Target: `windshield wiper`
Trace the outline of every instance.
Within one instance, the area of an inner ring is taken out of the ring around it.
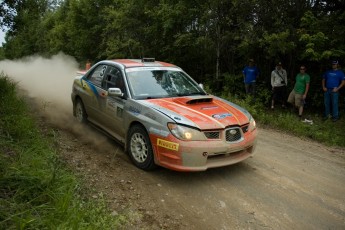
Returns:
[[[152,99],[165,98],[169,96],[167,95],[163,95],[165,96],[148,96],[144,98],[146,99]]]
[[[180,96],[185,96],[200,95],[207,95],[205,93],[201,92],[194,92],[192,93],[178,93],[175,95]]]

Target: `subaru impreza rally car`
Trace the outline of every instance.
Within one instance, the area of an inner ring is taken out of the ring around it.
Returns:
[[[257,130],[255,121],[249,112],[237,105],[218,97],[206,93],[201,86],[179,67],[172,64],[157,61],[151,58],[144,59],[128,59],[106,60],[98,62],[88,70],[80,73],[74,80],[72,90],[73,114],[79,122],[90,122],[103,130],[124,145],[125,149],[134,165],[143,170],[151,170],[158,165],[170,169],[180,171],[202,171],[211,168],[226,166],[240,162],[253,155],[256,144]]]

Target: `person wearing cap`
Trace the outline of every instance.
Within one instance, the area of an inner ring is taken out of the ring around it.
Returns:
[[[286,93],[287,79],[287,73],[285,69],[283,67],[282,69],[282,64],[283,63],[279,62],[276,64],[275,71],[274,69],[271,73],[271,80],[272,92],[273,92],[271,104],[271,109],[274,109],[275,101],[276,101],[280,100],[282,103],[282,107],[285,108]]]
[[[258,68],[254,65],[254,61],[253,59],[249,59],[249,64],[246,66],[245,67],[242,72],[243,74],[244,79],[245,89],[247,95],[251,95],[255,100],[255,95],[256,81],[259,76],[260,72]]]
[[[324,93],[324,106],[325,104],[324,119],[327,120],[332,114],[332,119],[335,123],[339,118],[338,102],[339,96],[339,90],[344,86],[345,82],[345,76],[343,71],[339,69],[338,70],[339,65],[338,61],[332,61],[332,69],[324,73],[322,77],[323,77],[322,82],[322,86]]]
[[[301,120],[302,120],[302,116],[304,108],[305,100],[307,96],[309,89],[310,81],[310,77],[306,72],[306,67],[303,65],[300,66],[300,71],[296,76],[296,81],[294,87],[290,93],[288,98],[288,102],[295,106],[298,110],[298,115]]]

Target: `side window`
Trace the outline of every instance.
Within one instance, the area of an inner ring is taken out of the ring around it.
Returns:
[[[107,69],[107,66],[105,65],[101,65],[97,66],[95,70],[93,72],[89,77],[89,80],[94,84],[100,87],[102,86],[102,83],[104,75]]]
[[[108,66],[104,83],[103,82],[104,87],[106,90],[110,88],[119,88],[121,89],[123,93],[125,93],[125,89],[124,82],[121,72],[117,68],[110,66]]]

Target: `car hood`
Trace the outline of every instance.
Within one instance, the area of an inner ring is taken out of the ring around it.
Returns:
[[[223,99],[213,96],[208,95],[206,96],[194,96],[170,98],[158,99],[150,99],[141,102],[154,109],[159,111],[172,119],[178,123],[196,127],[202,130],[215,129],[223,129],[226,127],[234,125],[243,125],[248,123],[251,116],[246,110],[237,105]]]

